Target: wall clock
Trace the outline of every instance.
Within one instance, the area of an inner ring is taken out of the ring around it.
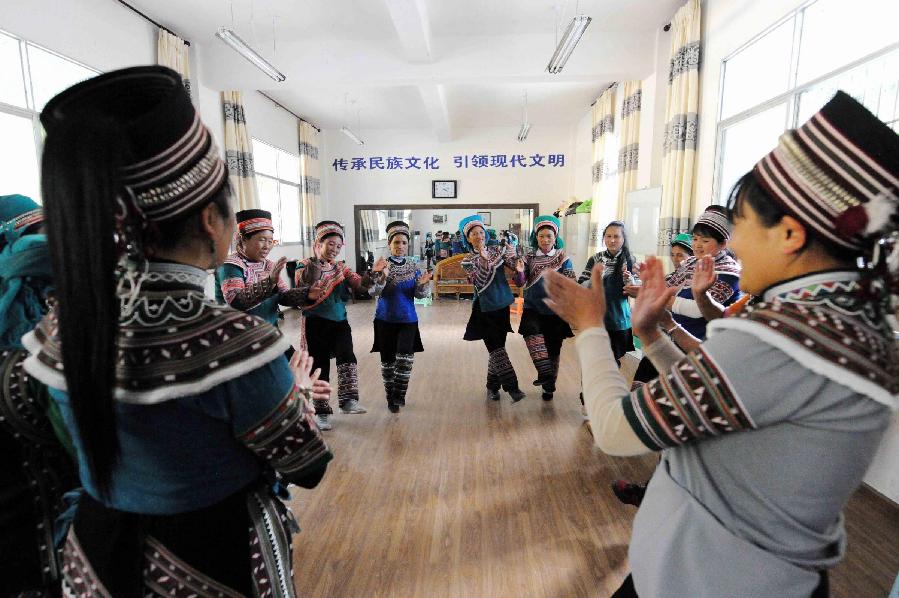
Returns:
[[[457,198],[457,180],[432,180],[432,198]]]

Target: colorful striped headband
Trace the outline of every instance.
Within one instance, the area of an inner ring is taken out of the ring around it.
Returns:
[[[148,219],[154,221],[163,221],[177,218],[189,211],[195,206],[204,203],[221,188],[227,175],[223,162],[207,128],[201,123],[197,114],[191,127],[177,143],[161,153],[147,160],[123,168],[123,182],[134,195],[137,205]]]
[[[843,248],[859,251],[870,243],[865,238],[883,230],[896,216],[897,200],[896,195],[899,190],[899,136],[853,98],[841,91],[804,125],[781,136],[777,147],[754,166],[753,175],[759,183],[785,211],[811,228],[821,238]]]
[[[335,234],[340,236],[342,241],[344,238],[344,230],[340,224],[333,222],[328,222],[326,223],[322,223],[317,226],[315,232],[315,238],[316,242],[320,243],[327,237]]]
[[[411,238],[410,235],[410,231],[409,227],[404,223],[400,222],[392,225],[387,228],[387,236],[388,244],[392,239],[392,238],[398,234],[402,234],[406,236],[407,240]]]
[[[706,210],[700,217],[694,226],[703,225],[707,226],[720,233],[724,240],[729,240],[731,235],[730,229],[731,225],[727,217],[719,212],[712,210]]]
[[[467,238],[468,233],[474,228],[477,227],[484,229],[486,234],[486,229],[482,220],[473,220],[468,222],[464,225],[463,232],[463,236]]]
[[[112,71],[79,83],[60,93],[48,102],[41,113],[41,120],[49,139],[53,138],[64,123],[77,123],[85,127],[106,125],[91,122],[92,118],[104,118],[115,122],[122,130],[122,151],[128,151],[134,161],[120,169],[120,181],[133,199],[135,208],[149,221],[162,222],[182,218],[210,200],[226,183],[227,173],[211,134],[202,123],[180,76],[173,70],[160,66],[142,66]]]
[[[238,228],[239,232],[245,235],[249,235],[262,230],[269,230],[274,232],[273,223],[271,219],[261,218],[252,218],[254,219],[247,220],[238,224]]]
[[[42,209],[38,208],[24,213],[13,219],[13,229],[16,230],[22,229],[44,221],[44,217]]]

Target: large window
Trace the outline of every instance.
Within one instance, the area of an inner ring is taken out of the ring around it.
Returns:
[[[899,132],[899,45],[895,25],[899,20],[899,3],[895,0],[814,0],[806,3],[724,60],[717,130],[717,153],[715,175],[715,200],[723,204],[734,183],[766,153],[775,147],[779,136],[787,129],[801,125],[818,110],[840,89],[848,93]]]
[[[257,190],[261,208],[272,213],[275,239],[282,243],[298,243],[302,241],[300,221],[300,176],[299,157],[254,138],[252,141]]]
[[[39,112],[54,95],[76,83],[99,73],[95,70],[75,62],[29,42],[0,31],[0,131],[2,135],[0,146],[0,195],[17,193],[27,195],[40,202],[39,165],[43,133],[39,120]]]

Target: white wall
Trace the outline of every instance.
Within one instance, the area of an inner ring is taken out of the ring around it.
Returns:
[[[473,130],[456,130],[452,141],[440,143],[429,132],[413,130],[364,130],[355,132],[366,142],[364,146],[357,145],[338,130],[324,130],[325,149],[322,153],[323,183],[323,217],[339,221],[350,231],[353,227],[353,206],[360,204],[395,205],[415,203],[424,204],[469,203],[539,203],[541,213],[551,213],[568,197],[574,158],[572,131],[570,127],[551,128],[534,126],[526,142],[516,142],[517,128],[489,128]],[[454,167],[452,156],[478,154],[519,154],[565,154],[565,166],[538,168],[479,168],[458,169]],[[440,170],[350,171],[334,171],[331,164],[335,158],[371,157],[374,156],[435,156],[440,158]],[[458,198],[454,200],[431,199],[431,181],[435,179],[458,179]],[[354,238],[348,234],[345,256],[355,256]]]

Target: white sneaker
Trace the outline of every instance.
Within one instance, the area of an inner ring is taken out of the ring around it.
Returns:
[[[341,412],[345,414],[362,414],[367,413],[367,410],[359,404],[358,400],[348,400],[344,405],[340,407]]]
[[[330,417],[326,414],[317,415],[314,416],[318,428],[323,431],[332,429],[332,426],[327,418]]]

